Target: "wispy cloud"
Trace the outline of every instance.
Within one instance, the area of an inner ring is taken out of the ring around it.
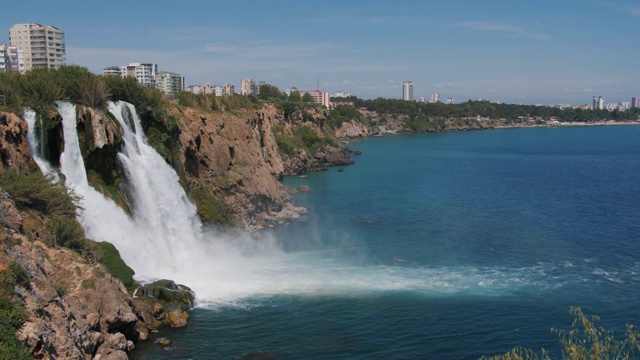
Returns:
[[[624,11],[630,15],[633,16],[640,16],[640,6],[630,6],[625,8],[624,7]]]
[[[537,32],[530,31],[521,27],[498,23],[483,21],[468,21],[456,24],[461,27],[477,31],[498,32],[504,33],[514,37],[520,37],[529,38],[537,40],[547,40],[551,39],[551,36]]]

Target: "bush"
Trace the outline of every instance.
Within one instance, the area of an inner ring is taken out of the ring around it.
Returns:
[[[47,222],[46,227],[48,234],[55,236],[57,245],[69,248],[78,251],[86,250],[89,245],[85,237],[84,230],[75,218],[62,217],[58,216],[51,219]]]
[[[40,171],[35,171],[26,174],[20,173],[12,169],[8,169],[0,172],[0,186],[8,192],[18,207],[22,210],[32,208],[46,215],[55,215],[69,217],[75,217],[79,199],[73,192],[68,192],[64,185],[57,182],[53,182],[51,177],[45,176]]]

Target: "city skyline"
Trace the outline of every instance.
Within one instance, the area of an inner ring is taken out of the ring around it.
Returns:
[[[96,3],[89,7],[76,0],[57,4],[30,0],[29,12],[24,12],[24,4],[10,3],[5,5],[0,27],[5,33],[0,42],[8,42],[8,30],[17,23],[43,23],[65,30],[68,63],[85,66],[99,75],[106,66],[135,62],[157,63],[160,70],[175,72],[185,76],[188,84],[238,84],[241,78],[260,79],[284,89],[293,86],[314,90],[319,75],[321,91],[346,91],[362,98],[402,98],[402,79],[412,79],[415,97],[428,97],[435,92],[457,100],[487,98],[512,103],[571,104],[589,104],[593,96],[602,96],[608,102],[627,102],[640,95],[640,73],[635,60],[640,57],[640,47],[634,46],[628,36],[639,31],[640,5],[624,0],[598,0],[555,2],[459,1],[443,2],[421,1],[370,1],[366,3],[329,1],[321,7],[298,1],[220,3],[185,1],[178,7],[168,2],[138,2],[122,7],[119,0],[108,3]]]

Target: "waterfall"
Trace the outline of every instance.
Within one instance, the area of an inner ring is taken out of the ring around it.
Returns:
[[[177,176],[154,150],[147,145],[140,129],[139,120],[132,106],[131,112],[137,131],[133,131],[123,117],[123,109],[130,109],[126,103],[110,104],[110,108],[124,129],[125,143],[117,158],[125,173],[132,201],[133,216],[131,217],[121,208],[90,186],[88,182],[84,163],[81,155],[76,128],[76,118],[75,105],[68,102],[58,102],[58,110],[63,119],[65,149],[61,156],[61,171],[66,177],[65,185],[81,197],[80,209],[78,218],[88,237],[96,241],[106,241],[112,243],[117,247],[126,263],[135,270],[138,278],[162,277],[188,283],[188,279],[179,278],[180,271],[189,261],[188,246],[194,245],[198,237],[199,224],[195,215],[195,208],[188,201],[184,192],[177,182]]]
[[[43,173],[43,174],[52,176],[54,181],[59,181],[58,175],[51,163],[42,157],[42,150],[40,144],[42,141],[38,142],[36,139],[36,119],[37,115],[35,111],[29,108],[25,108],[23,112],[24,118],[28,125],[27,137],[27,141],[34,160]],[[43,131],[41,128],[41,134]],[[40,124],[42,126],[41,121]]]
[[[147,142],[135,109],[131,104],[121,102],[109,104],[109,109],[123,129],[124,143],[117,156],[127,194],[127,200],[132,213],[128,214],[114,202],[97,191],[89,184],[78,141],[75,104],[61,100],[57,106],[62,119],[65,147],[60,159],[61,171],[65,176],[65,185],[81,197],[77,219],[82,225],[88,238],[101,242],[105,241],[114,244],[127,264],[135,270],[137,280],[165,278],[190,286],[196,293],[200,301],[210,304],[231,303],[250,297],[289,294],[321,295],[422,288],[430,289],[435,285],[423,279],[444,277],[430,269],[408,269],[391,266],[362,266],[343,262],[345,258],[336,257],[333,251],[316,251],[285,253],[267,233],[259,242],[246,233],[223,234],[209,227],[203,227],[197,215],[196,208],[188,199],[176,173]],[[29,140],[35,159],[37,147],[34,134],[29,132]],[[28,113],[31,130],[35,115]],[[446,285],[444,291],[450,291]]]

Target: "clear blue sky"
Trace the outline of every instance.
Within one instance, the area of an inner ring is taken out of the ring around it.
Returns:
[[[14,23],[35,22],[56,26],[66,31],[67,62],[84,66],[97,73],[108,65],[125,65],[131,62],[154,62],[163,70],[178,72],[186,77],[187,85],[207,82],[214,84],[232,83],[238,86],[241,78],[248,77],[274,84],[282,89],[294,86],[306,90],[315,90],[317,75],[324,91],[344,90],[363,98],[387,97],[400,98],[402,80],[413,80],[415,98],[438,91],[442,98],[452,97],[457,101],[486,98],[515,103],[589,103],[593,95],[603,96],[606,102],[630,101],[631,96],[640,97],[640,6],[639,0],[393,0],[346,0],[166,1],[162,0],[148,1],[33,1],[5,1],[1,8],[0,27],[5,32],[0,41],[8,42],[8,30]]]

